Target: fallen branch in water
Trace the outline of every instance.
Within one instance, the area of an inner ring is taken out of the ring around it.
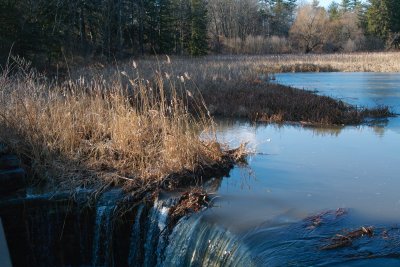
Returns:
[[[330,244],[327,245],[322,247],[321,250],[328,250],[340,248],[344,247],[349,246],[351,245],[353,240],[358,239],[365,236],[372,237],[373,235],[373,227],[364,227],[364,226],[354,231],[352,231],[343,235],[339,234],[332,238]]]
[[[337,210],[331,210],[322,212],[316,215],[311,216],[305,219],[305,220],[307,223],[306,229],[311,230],[312,230],[320,226],[326,219],[325,217],[329,215],[333,216],[336,219],[346,214],[347,214],[347,210],[342,208],[338,208]]]

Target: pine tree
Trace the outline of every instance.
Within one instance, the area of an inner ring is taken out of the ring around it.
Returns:
[[[350,5],[352,10],[356,10],[362,7],[362,1],[360,0],[353,0],[351,1],[351,5]]]
[[[185,52],[189,52],[190,41],[191,35],[191,5],[190,0],[173,0],[173,17],[175,18],[174,23],[174,52],[178,54],[184,54]]]
[[[366,14],[367,20],[367,28],[369,33],[377,36],[385,40],[388,36],[390,32],[391,25],[390,24],[390,18],[389,7],[387,4],[387,0],[370,0],[370,6],[369,6]]]
[[[347,12],[351,10],[352,9],[351,6],[351,0],[342,0],[341,4],[341,8],[343,12]]]
[[[206,54],[208,49],[207,34],[207,25],[208,21],[207,14],[207,9],[205,0],[191,0],[191,32],[190,45],[189,49],[191,55],[197,56]]]
[[[159,19],[158,34],[159,32],[158,41],[158,53],[172,53],[174,46],[174,26],[175,20],[173,11],[172,0],[159,0]]]
[[[159,24],[158,11],[158,5],[157,0],[143,0],[144,10],[145,10],[144,23],[144,43],[147,43],[150,47],[150,52],[152,53],[157,51],[158,41],[158,28]]]
[[[329,17],[331,20],[335,20],[340,18],[339,5],[335,2],[333,2],[329,5],[328,10]]]
[[[400,1],[398,0],[386,0],[388,3],[389,17],[391,18],[389,19],[390,25],[390,31],[394,33],[400,33]]]

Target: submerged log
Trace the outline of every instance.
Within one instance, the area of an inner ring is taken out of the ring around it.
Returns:
[[[372,237],[373,235],[373,227],[360,227],[359,229],[343,234],[338,234],[334,237],[331,240],[330,244],[327,245],[322,247],[321,249],[324,250],[336,249],[339,248],[349,246],[351,245],[353,240],[358,239],[365,236]]]

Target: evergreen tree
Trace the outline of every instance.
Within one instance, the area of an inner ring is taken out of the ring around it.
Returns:
[[[335,20],[340,18],[339,6],[340,5],[335,2],[333,2],[329,5],[328,10],[329,17],[331,20]]]
[[[395,32],[400,31],[399,18],[399,2],[396,0],[370,0],[370,4],[368,8],[366,13],[367,21],[367,28],[369,33],[377,36],[385,40],[388,38],[390,34]]]
[[[159,34],[158,43],[158,53],[172,53],[174,46],[174,26],[175,20],[173,10],[173,4],[171,0],[159,0],[159,23],[158,30]]]
[[[158,41],[158,28],[159,24],[158,20],[158,7],[157,0],[143,0],[144,4],[145,13],[144,22],[144,38],[145,38],[144,42],[148,44],[150,47],[150,52],[152,53],[157,51]]]
[[[206,54],[208,49],[207,32],[208,21],[207,14],[206,0],[191,0],[191,32],[190,45],[189,49],[191,55],[197,56]]]
[[[352,0],[350,5],[352,10],[356,10],[362,8],[362,1],[360,0]]]
[[[273,6],[272,7],[272,15],[271,22],[272,34],[274,35],[283,36],[287,36],[290,28],[294,20],[294,16],[293,16],[295,8],[296,8],[296,0],[276,0]]]
[[[190,0],[173,0],[173,17],[175,18],[174,23],[174,52],[178,54],[183,54],[190,51],[189,50],[191,34],[191,5]]]
[[[343,12],[347,12],[351,10],[352,9],[351,6],[351,1],[353,0],[342,0],[341,5],[340,5]]]
[[[394,33],[400,33],[400,1],[398,0],[386,0],[388,3],[389,17],[391,18],[389,19],[390,25],[390,31]]]

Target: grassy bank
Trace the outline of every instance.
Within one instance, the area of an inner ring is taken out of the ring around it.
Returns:
[[[31,171],[32,182],[45,181],[50,188],[64,189],[78,186],[97,187],[112,185],[121,185],[130,190],[142,192],[162,187],[167,180],[169,186],[190,175],[202,174],[201,170],[210,170],[227,167],[240,155],[232,151],[226,151],[215,139],[212,120],[204,111],[205,109],[200,102],[194,115],[188,112],[188,95],[156,73],[151,83],[141,79],[135,69],[130,67],[136,75],[124,76],[130,84],[129,88],[121,86],[121,78],[108,80],[96,79],[69,81],[61,84],[51,83],[30,69],[24,61],[19,59],[0,74],[0,143],[6,144],[12,151],[20,156]]]
[[[286,55],[270,56],[256,61],[257,67],[264,71],[273,72],[333,72],[400,72],[400,52],[382,52],[380,53],[362,53],[340,54],[320,54],[290,55]]]
[[[29,168],[34,182],[44,180],[53,188],[69,188],[78,186],[99,187],[110,185],[121,185],[132,191],[143,192],[158,188],[189,184],[198,177],[212,175],[214,171],[229,169],[234,161],[240,158],[244,151],[229,151],[216,141],[212,116],[242,118],[265,122],[302,122],[308,124],[355,124],[363,122],[366,117],[383,117],[391,115],[387,108],[365,109],[356,108],[331,98],[317,95],[311,92],[270,83],[271,76],[265,69],[266,64],[283,64],[273,58],[291,58],[292,62],[301,58],[312,58],[318,56],[281,56],[253,57],[239,56],[233,57],[180,58],[155,57],[106,66],[99,64],[70,71],[64,79],[51,80],[32,71],[27,63],[17,58],[0,75],[0,141],[22,157]],[[346,55],[333,55],[325,57],[335,58],[346,57]],[[377,58],[391,54],[375,54]]]
[[[361,108],[357,109],[342,102],[328,97],[320,96],[308,91],[300,90],[269,82],[273,77],[274,70],[278,68],[288,70],[293,66],[300,71],[314,71],[315,67],[328,69],[339,68],[339,63],[343,63],[341,71],[352,70],[357,71],[357,68],[372,66],[376,68],[388,66],[386,70],[400,70],[400,66],[398,58],[400,54],[392,53],[375,54],[319,55],[249,56],[231,56],[196,58],[173,58],[172,60],[168,57],[148,58],[107,67],[100,65],[92,66],[72,73],[71,78],[75,80],[83,77],[110,80],[119,79],[122,87],[129,88],[130,85],[124,74],[130,76],[134,74],[130,70],[133,63],[139,66],[141,77],[150,83],[154,80],[154,72],[163,76],[168,83],[187,91],[193,95],[197,101],[204,102],[210,115],[236,118],[240,117],[257,121],[272,122],[282,122],[286,121],[303,122],[315,124],[355,124],[363,122],[366,117],[384,117],[390,115],[390,111],[384,107],[380,107],[370,110]],[[353,69],[349,67],[352,63]]]

